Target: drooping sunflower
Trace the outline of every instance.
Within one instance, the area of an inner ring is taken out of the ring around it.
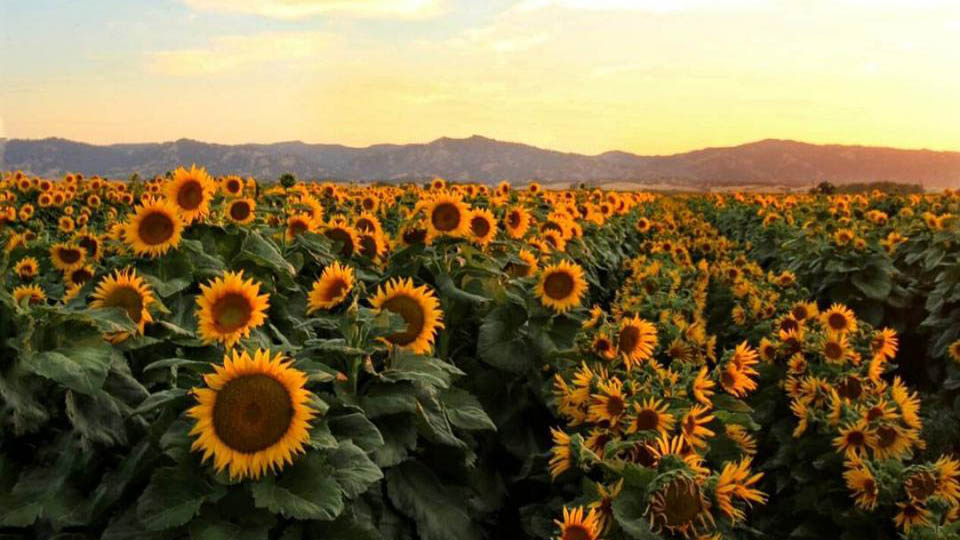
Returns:
[[[758,503],[762,504],[766,502],[767,498],[763,492],[752,487],[763,477],[763,473],[752,474],[750,469],[751,463],[751,458],[745,458],[737,462],[727,462],[718,477],[714,493],[718,509],[729,517],[732,521],[737,522],[744,520],[745,516],[744,511],[734,505],[734,499],[743,499],[747,504]]]
[[[320,279],[316,280],[308,297],[307,313],[311,314],[317,311],[329,309],[341,303],[346,299],[353,287],[354,281],[354,270],[348,266],[343,266],[338,262],[334,262],[323,270]]]
[[[879,488],[874,476],[868,468],[859,461],[848,461],[846,464],[847,469],[843,474],[844,479],[848,488],[852,493],[855,504],[860,508],[866,510],[871,510],[876,507]]]
[[[704,426],[708,424],[714,419],[714,415],[709,415],[709,408],[700,404],[691,408],[684,416],[681,421],[681,427],[683,439],[693,448],[702,448],[706,446],[706,439],[714,436],[716,433]]]
[[[601,532],[602,527],[596,509],[591,508],[588,512],[584,513],[584,507],[578,507],[571,510],[565,506],[563,506],[563,520],[555,520],[555,523],[560,530],[560,535],[556,536],[554,540],[597,540]]]
[[[217,185],[210,176],[205,169],[192,165],[189,170],[182,167],[175,169],[172,181],[166,187],[166,193],[168,200],[175,204],[184,223],[189,224],[208,215],[210,204],[217,190]]]
[[[38,285],[24,285],[15,288],[12,292],[12,296],[15,303],[20,304],[24,299],[28,299],[28,305],[37,305],[42,304],[46,301],[47,297],[43,289]]]
[[[843,304],[835,303],[821,315],[822,323],[828,330],[838,333],[842,333],[855,332],[857,328],[857,321],[855,316],[851,310]]]
[[[386,337],[386,341],[395,346],[406,349],[418,354],[426,354],[431,351],[437,330],[444,327],[439,302],[427,285],[415,287],[411,278],[393,278],[383,287],[379,287],[376,295],[369,301],[376,310],[386,310],[400,315],[408,325],[405,330]]]
[[[37,276],[39,269],[39,263],[35,257],[25,257],[17,262],[14,268],[14,270],[20,279],[26,281],[30,280]]]
[[[653,494],[651,502],[647,509],[649,516],[651,530],[658,533],[666,529],[670,534],[687,537],[697,537],[714,523],[710,508],[710,502],[704,497],[702,489],[696,480],[685,475],[676,475]]]
[[[548,463],[548,467],[551,477],[555,479],[563,473],[572,467],[572,460],[571,439],[569,435],[562,430],[550,427],[553,446],[551,449],[551,457]]]
[[[86,260],[86,253],[84,249],[72,243],[56,243],[50,249],[51,261],[54,267],[64,272],[68,272],[85,264]]]
[[[587,285],[582,267],[567,261],[562,261],[545,267],[541,273],[540,278],[536,286],[536,295],[540,300],[542,304],[556,312],[562,313],[580,305],[581,299],[587,289]]]
[[[191,450],[203,452],[203,462],[212,457],[216,471],[228,470],[231,478],[258,478],[270,470],[276,472],[292,462],[296,455],[302,453],[309,438],[310,421],[317,413],[308,404],[311,394],[305,387],[307,380],[306,374],[289,366],[291,362],[278,353],[271,358],[269,351],[259,349],[252,354],[235,350],[224,357],[223,366],[214,365],[215,372],[204,376],[207,388],[194,388],[193,393],[199,403],[186,413],[197,421],[189,434],[196,437]]]
[[[238,272],[225,272],[222,277],[216,278],[207,285],[201,285],[201,295],[197,297],[198,332],[205,343],[220,342],[230,348],[240,339],[248,336],[251,330],[263,324],[266,318],[265,313],[269,305],[269,294],[260,294],[260,284],[251,279],[244,281],[242,271]]]
[[[470,228],[469,220],[470,212],[467,206],[462,201],[461,197],[451,192],[440,192],[424,205],[427,218],[428,231],[427,242],[430,243],[434,239],[441,236],[451,236],[458,237],[466,235]]]
[[[138,208],[133,216],[123,229],[123,239],[133,250],[137,255],[154,257],[162,255],[172,248],[179,246],[182,232],[184,226],[176,206],[172,203],[159,200],[146,202]]]
[[[471,212],[469,220],[470,233],[472,240],[482,246],[486,246],[493,240],[497,233],[497,223],[492,212],[488,209],[476,209]]]
[[[255,217],[256,202],[251,198],[238,198],[230,201],[226,209],[226,215],[230,221],[239,224],[248,224],[254,221]]]
[[[504,219],[504,224],[508,235],[512,238],[517,239],[521,238],[526,234],[530,224],[530,215],[526,208],[518,206],[507,209]]]
[[[658,343],[657,330],[653,324],[635,315],[631,318],[622,321],[618,335],[618,350],[623,358],[625,365],[629,372],[633,365],[651,358],[654,350]]]
[[[349,257],[359,250],[359,238],[355,228],[345,223],[333,222],[326,227],[323,233],[327,238],[340,245],[340,251],[338,252],[341,257]]]
[[[149,285],[132,269],[117,270],[111,275],[105,276],[99,283],[94,291],[90,307],[94,309],[117,307],[124,309],[129,317],[137,326],[138,333],[143,335],[147,323],[153,320],[149,310],[155,299]],[[122,341],[129,336],[125,333],[119,333],[106,336],[109,341],[116,342]]]

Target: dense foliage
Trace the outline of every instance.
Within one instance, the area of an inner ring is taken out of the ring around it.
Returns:
[[[558,191],[497,185],[353,185],[213,177],[193,166],[153,180],[121,182],[73,175],[52,181],[9,172],[0,183],[0,233],[4,245],[0,299],[0,536],[15,538],[283,538],[404,539],[561,538],[565,540],[687,538],[960,538],[960,394],[960,199],[954,194],[935,195],[665,196],[584,188]]]

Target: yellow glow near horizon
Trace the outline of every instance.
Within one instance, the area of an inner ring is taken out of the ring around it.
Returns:
[[[95,143],[159,141],[186,137],[220,143],[269,142],[295,139],[361,146],[379,143],[425,142],[442,136],[461,137],[476,134],[560,150],[593,153],[616,149],[645,154],[663,154],[770,138],[788,138],[811,142],[960,150],[960,4],[936,0],[812,0],[808,2],[749,0],[635,0],[522,0],[480,23],[457,17],[458,7],[450,2],[414,1],[284,0],[230,3],[222,0],[183,0],[185,4],[207,12],[239,10],[277,19],[313,20],[317,14],[337,13],[328,26],[212,35],[200,46],[154,47],[138,56],[136,68],[112,71],[106,62],[99,71],[72,72],[68,80],[14,73],[13,85],[0,89],[0,124],[8,137],[63,137]],[[414,19],[419,24],[457,24],[456,31],[397,37],[382,28],[400,29]]]

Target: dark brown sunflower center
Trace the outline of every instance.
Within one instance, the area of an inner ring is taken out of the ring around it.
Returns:
[[[620,330],[618,338],[619,350],[628,354],[632,353],[636,348],[639,342],[639,330],[636,326],[628,325]]]
[[[296,236],[301,234],[305,232],[308,228],[307,223],[302,220],[298,219],[289,224],[288,229],[291,236]]]
[[[84,268],[80,268],[72,272],[70,278],[72,283],[77,284],[81,284],[87,282],[94,276],[88,269]]]
[[[491,230],[490,224],[486,218],[478,216],[471,218],[470,224],[472,233],[476,236],[482,238],[486,236]]]
[[[436,229],[442,232],[449,232],[457,229],[461,221],[461,214],[460,210],[456,204],[448,202],[441,202],[433,210],[431,214],[431,222]]]
[[[615,395],[608,397],[606,405],[606,411],[609,416],[614,417],[621,415],[625,409],[625,403],[621,397]]]
[[[245,201],[237,201],[230,205],[230,214],[231,218],[237,221],[243,221],[250,215],[251,211],[249,204]]]
[[[373,199],[369,198],[364,198],[362,204],[363,208],[367,210],[371,210],[376,207],[376,203]]]
[[[573,292],[575,284],[572,276],[565,272],[553,272],[546,277],[544,281],[544,293],[550,298],[556,300],[563,300],[569,298]]]
[[[563,531],[562,540],[594,540],[594,537],[591,532],[584,526],[580,524],[571,524],[565,526]]]
[[[896,429],[888,426],[882,426],[877,429],[877,444],[879,448],[888,448],[894,445],[898,439],[898,433]]]
[[[88,236],[85,236],[78,241],[78,244],[86,250],[88,255],[92,257],[96,256],[99,246],[96,240]]]
[[[920,501],[924,501],[936,492],[937,482],[933,475],[928,472],[922,471],[911,475],[906,482],[906,489],[908,494],[913,498]]]
[[[652,430],[657,428],[659,424],[659,416],[657,412],[651,409],[642,409],[637,415],[635,422],[636,428],[641,431],[646,430]]]
[[[230,193],[238,193],[241,189],[241,185],[239,181],[235,179],[227,181],[227,188]]]
[[[843,355],[843,350],[842,346],[838,343],[834,341],[830,341],[825,344],[824,353],[827,358],[831,360],[839,360]]]
[[[243,295],[239,293],[228,293],[215,301],[212,307],[213,320],[219,329],[225,332],[232,332],[244,327],[247,324],[251,317],[253,309],[248,299]]]
[[[509,213],[507,219],[508,225],[512,228],[518,228],[521,222],[521,218],[519,212],[515,211]]]
[[[847,442],[850,446],[859,447],[864,446],[866,438],[864,432],[857,430],[848,433],[846,438]]]
[[[391,342],[398,345],[406,345],[411,343],[417,339],[424,328],[426,320],[423,310],[419,303],[415,299],[405,295],[401,295],[390,298],[382,304],[383,308],[402,316],[408,326],[405,331],[390,335],[387,339]]]
[[[844,330],[847,326],[847,319],[843,314],[839,313],[831,313],[828,318],[828,325],[834,330]]]
[[[366,218],[362,218],[357,220],[355,224],[356,228],[361,231],[368,232],[373,232],[375,229],[373,222]]]
[[[597,341],[595,345],[595,349],[599,352],[604,352],[610,349],[611,345],[609,341],[605,339],[602,339]]]
[[[60,250],[60,257],[63,262],[68,264],[72,264],[81,260],[82,254],[80,250],[73,248],[65,248]]]
[[[136,323],[139,323],[141,319],[143,306],[143,300],[139,292],[135,288],[125,286],[115,289],[104,299],[103,303],[105,307],[119,307],[124,309],[127,313],[130,319]]]
[[[799,328],[798,322],[792,318],[786,318],[781,321],[780,326],[781,329],[786,331],[795,330]]]
[[[372,259],[378,255],[377,245],[376,241],[372,235],[366,234],[361,236],[359,246],[361,255]]]
[[[721,375],[721,383],[726,387],[734,387],[737,381],[736,373],[728,370],[724,370]]]
[[[862,392],[862,385],[857,377],[849,377],[838,385],[838,393],[841,397],[855,400],[859,398]]]
[[[331,301],[342,296],[349,287],[345,280],[340,278],[336,278],[329,283],[324,293],[324,301]]]
[[[328,230],[324,233],[327,237],[334,241],[342,244],[340,255],[347,257],[351,256],[353,254],[354,248],[353,240],[348,232],[341,228],[334,228]]]
[[[170,239],[174,233],[174,223],[171,217],[162,212],[153,212],[144,217],[141,221],[138,228],[138,235],[143,242],[148,245],[157,245],[162,244]]]
[[[671,527],[679,527],[692,522],[703,511],[703,501],[698,487],[693,481],[677,479],[671,482],[661,493],[664,506],[663,513],[666,524]]]
[[[199,181],[195,180],[189,180],[181,186],[177,193],[177,202],[180,207],[189,211],[197,209],[202,203],[204,198],[203,187]]]
[[[289,429],[294,411],[289,393],[283,385],[272,377],[260,374],[241,376],[226,383],[217,393],[213,411],[213,424],[216,435],[229,448],[242,453],[253,453],[266,449],[280,441]]]
[[[403,239],[405,243],[409,245],[420,244],[424,242],[426,237],[426,230],[414,228],[404,231],[403,235]]]

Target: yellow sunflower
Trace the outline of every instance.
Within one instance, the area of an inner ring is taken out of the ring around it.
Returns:
[[[647,509],[652,532],[659,533],[666,529],[670,534],[686,537],[697,537],[711,527],[714,522],[710,509],[710,502],[704,497],[702,489],[696,480],[684,475],[677,475],[653,494],[652,499]]]
[[[231,196],[238,196],[242,193],[244,186],[243,180],[237,176],[228,176],[222,180],[221,187],[224,193]]]
[[[124,309],[129,317],[137,326],[138,333],[143,335],[147,323],[152,322],[152,317],[148,308],[154,303],[155,299],[147,283],[132,269],[125,270],[117,270],[111,275],[104,277],[97,286],[94,292],[90,307],[94,309],[117,307]],[[126,332],[106,336],[109,341],[116,342],[122,341],[128,337]]]
[[[20,304],[23,300],[28,299],[28,305],[37,305],[45,303],[47,297],[42,288],[38,285],[24,285],[16,288],[12,291],[12,296],[15,303]]]
[[[425,285],[414,287],[412,279],[407,278],[393,278],[383,287],[378,288],[377,294],[369,301],[376,310],[386,310],[399,315],[403,318],[407,326],[405,330],[386,337],[386,341],[395,346],[406,349],[418,354],[426,354],[431,351],[437,330],[444,327],[439,302],[432,291]]]
[[[256,202],[251,198],[240,198],[230,201],[226,209],[226,215],[230,221],[239,224],[248,224],[254,221],[255,215]]]
[[[201,285],[201,295],[197,297],[198,332],[205,343],[220,342],[230,348],[240,339],[248,336],[251,330],[263,324],[266,318],[265,313],[269,305],[269,294],[260,295],[260,284],[249,279],[244,282],[242,272],[226,272],[223,277],[217,278],[207,285]]]
[[[182,231],[184,226],[176,206],[170,202],[155,200],[157,201],[146,201],[142,206],[138,207],[134,215],[123,229],[123,239],[133,250],[138,256],[159,256],[176,247],[180,244]]]
[[[336,222],[329,225],[324,230],[323,234],[332,241],[340,245],[340,251],[338,252],[341,257],[349,257],[359,250],[359,238],[355,229],[351,226],[345,223]]]
[[[17,262],[14,268],[14,270],[21,280],[29,280],[37,276],[39,269],[39,264],[36,258],[32,257],[25,257]]]
[[[320,279],[316,280],[308,297],[307,313],[311,314],[317,311],[329,309],[341,303],[346,299],[353,287],[354,281],[354,271],[351,267],[343,266],[338,262],[334,262],[325,268],[321,275]]]
[[[651,358],[654,350],[658,343],[657,330],[653,324],[637,316],[622,321],[618,335],[618,350],[623,358],[628,372],[633,366]]]
[[[667,412],[668,408],[662,401],[651,397],[641,402],[633,402],[634,413],[626,431],[629,435],[639,431],[657,431],[662,437],[667,437],[669,432],[673,429],[674,421],[674,417]]]
[[[205,169],[192,165],[189,170],[182,167],[176,169],[172,180],[166,187],[166,193],[168,200],[175,204],[179,211],[181,218],[185,224],[190,224],[199,219],[206,217],[209,213],[209,206],[217,190],[217,186]]]
[[[523,237],[526,233],[530,225],[530,214],[523,206],[516,206],[507,210],[504,219],[504,223],[507,233],[511,238],[518,239]]]
[[[82,285],[94,277],[95,273],[93,266],[87,264],[85,265],[71,270],[65,274],[66,281],[71,285]]]
[[[493,240],[497,233],[497,223],[491,211],[487,209],[477,209],[472,211],[469,220],[470,233],[471,237],[474,241],[482,246],[486,246]]]
[[[960,339],[950,344],[947,350],[949,355],[954,362],[960,364]]]
[[[557,312],[562,313],[572,308],[580,305],[581,299],[587,289],[587,283],[584,277],[584,272],[581,266],[565,261],[559,263],[546,266],[540,274],[540,278],[536,286],[536,295],[543,305]]]
[[[305,213],[301,213],[288,217],[285,233],[285,238],[286,242],[293,242],[295,238],[301,234],[308,232],[315,232],[317,228],[316,222],[310,214]]]
[[[538,261],[537,256],[524,248],[517,254],[517,258],[524,262],[521,263],[511,262],[507,264],[505,270],[510,276],[519,278],[532,276],[538,271]]]
[[[212,457],[216,471],[228,470],[231,478],[258,478],[270,470],[275,472],[292,463],[295,456],[303,452],[309,437],[310,421],[317,413],[308,403],[312,395],[306,388],[307,374],[290,367],[290,362],[279,353],[271,358],[269,351],[259,349],[252,354],[235,350],[225,356],[223,366],[213,365],[215,372],[204,376],[207,388],[194,388],[193,393],[199,403],[186,412],[196,422],[189,435],[198,437],[192,444],[192,450],[203,452],[203,462]]]
[[[54,267],[64,272],[68,272],[85,264],[86,260],[86,253],[84,249],[73,243],[56,243],[50,249],[51,261]]]
[[[851,310],[842,304],[835,303],[826,311],[822,313],[821,317],[822,323],[826,328],[832,332],[841,333],[855,332],[857,328],[857,321],[855,316]]]
[[[591,508],[585,515],[583,507],[578,507],[572,510],[564,506],[563,511],[563,520],[555,520],[556,525],[560,530],[560,535],[556,536],[554,540],[597,540],[600,534],[602,529],[599,516],[596,509]]]
[[[444,235],[457,237],[466,235],[470,228],[469,220],[470,212],[459,196],[449,192],[441,192],[425,204],[425,209],[427,217],[428,233],[427,240],[429,244],[433,239]]]

